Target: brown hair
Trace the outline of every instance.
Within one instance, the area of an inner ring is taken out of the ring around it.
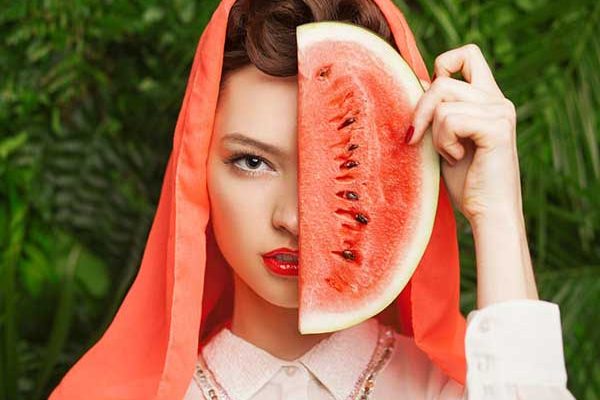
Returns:
[[[230,10],[225,43],[221,84],[223,88],[228,73],[248,64],[252,64],[265,73],[274,76],[284,77],[297,75],[297,61],[296,26],[306,23],[330,20],[351,22],[364,27],[376,33],[398,50],[386,20],[379,8],[372,0],[237,0]]]

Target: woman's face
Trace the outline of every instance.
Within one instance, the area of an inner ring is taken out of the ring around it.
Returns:
[[[262,298],[275,305],[288,308],[298,307],[297,277],[279,277],[268,271],[263,263],[262,254],[281,247],[298,250],[297,189],[297,147],[296,140],[297,118],[297,77],[275,77],[265,74],[252,64],[230,73],[226,87],[220,94],[207,165],[207,180],[211,209],[211,221],[217,243],[225,259],[243,282]],[[245,137],[272,147],[272,152],[253,145],[241,142]]]

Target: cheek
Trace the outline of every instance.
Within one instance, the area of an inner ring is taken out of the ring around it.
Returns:
[[[268,190],[263,187],[264,183],[252,179],[236,177],[227,170],[229,166],[216,164],[210,172],[209,183],[209,191],[211,207],[211,217],[218,242],[223,254],[233,267],[239,264],[240,259],[255,258],[260,257],[260,253],[266,250],[262,241],[268,236],[269,222]]]
[[[259,178],[239,178],[227,170],[230,166],[220,165],[218,161],[209,172],[208,183],[211,208],[211,218],[216,241],[223,256],[237,275],[262,298],[271,303],[282,307],[297,308],[297,280],[273,278],[262,265],[261,253],[272,249],[278,243],[273,235],[271,221],[272,205],[277,197],[276,187]]]

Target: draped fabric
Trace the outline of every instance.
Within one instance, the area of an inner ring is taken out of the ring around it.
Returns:
[[[193,374],[198,351],[220,326],[230,324],[233,290],[232,272],[220,253],[213,236],[210,221],[210,208],[206,182],[206,164],[217,102],[228,16],[234,0],[223,0],[216,9],[200,37],[174,133],[172,149],[164,176],[159,202],[147,241],[138,274],[110,325],[103,335],[71,368],[50,396],[51,400],[74,399],[182,399]],[[449,376],[460,383],[465,384],[466,370],[464,343],[466,321],[459,308],[460,284],[458,249],[454,215],[447,191],[441,178],[438,208],[431,238],[420,263],[407,286],[389,307],[375,317],[392,326],[401,334],[413,337],[418,347]],[[385,16],[401,54],[421,80],[431,81],[410,29],[402,13],[391,0],[373,0]]]

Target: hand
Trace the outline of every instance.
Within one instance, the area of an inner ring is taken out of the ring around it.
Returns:
[[[479,48],[472,43],[443,53],[436,58],[434,66],[434,80],[431,86],[422,81],[426,89],[419,101],[414,112],[414,132],[410,144],[418,143],[431,123],[434,146],[445,160],[442,164],[442,173],[453,203],[473,225],[491,217],[520,217],[522,209],[519,167],[516,144],[516,114],[514,104],[503,96]],[[460,71],[467,82],[451,78],[451,74]]]
[[[434,73],[437,77],[430,86],[423,81],[426,91],[420,99],[414,112],[414,133],[410,144],[418,143],[431,123],[434,146],[444,159],[442,163],[442,174],[454,207],[459,209],[469,221],[473,229],[477,263],[477,306],[482,308],[490,304],[513,299],[538,299],[537,291],[528,247],[522,208],[520,178],[516,142],[516,114],[514,105],[501,92],[479,48],[472,43],[440,54],[434,62]],[[460,72],[466,81],[451,78],[451,73]]]

